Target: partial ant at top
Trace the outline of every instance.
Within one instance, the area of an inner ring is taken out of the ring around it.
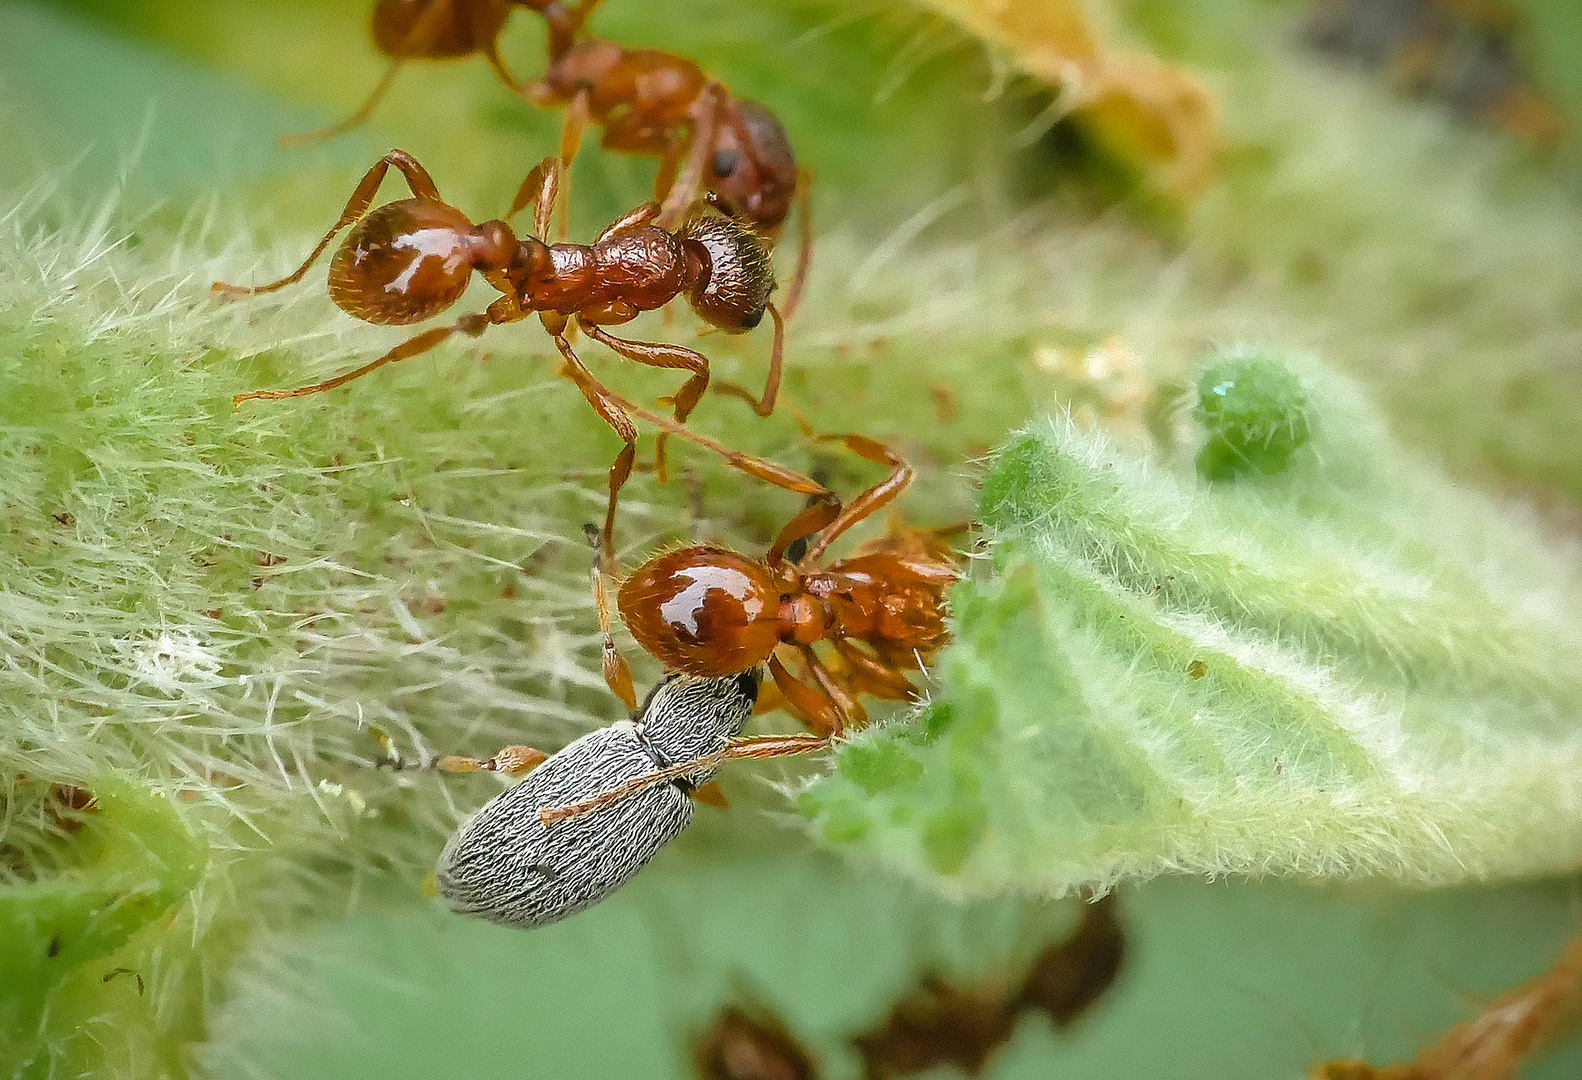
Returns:
[[[685,370],[691,374],[672,400],[678,428],[699,401],[711,381],[707,357],[681,346],[616,338],[601,328],[622,324],[681,295],[706,322],[731,333],[756,327],[767,310],[776,325],[768,376],[761,399],[737,386],[722,387],[747,400],[761,417],[772,414],[780,380],[784,323],[768,296],[775,285],[768,253],[751,229],[733,219],[705,211],[694,213],[673,231],[658,227],[659,203],[647,201],[606,228],[592,245],[546,243],[561,176],[560,159],[548,157],[528,172],[506,217],[474,225],[462,212],[442,200],[431,177],[418,161],[399,149],[380,159],[362,178],[338,220],[296,271],[272,283],[250,287],[215,282],[213,292],[228,299],[272,292],[300,280],[342,228],[354,225],[331,260],[327,286],[335,304],[352,316],[376,324],[411,324],[441,313],[460,300],[476,270],[501,295],[483,311],[418,334],[361,367],[318,383],[286,391],[263,390],[237,395],[234,400],[294,398],[335,388],[385,365],[423,354],[458,332],[475,337],[492,325],[518,321],[536,312],[563,357],[561,369],[625,443],[611,470],[603,549],[613,559],[613,529],[618,494],[634,465],[637,429],[614,396],[579,362],[566,337],[572,325],[627,359],[655,367]],[[381,183],[392,165],[403,175],[414,197],[368,210]],[[509,221],[530,205],[534,206],[533,234],[518,239]],[[665,479],[665,429],[656,442],[656,472]],[[791,489],[815,495],[823,486],[800,480]],[[755,475],[775,476],[784,471],[765,461]]]
[[[344,135],[367,119],[405,62],[483,55],[504,84],[542,109],[568,108],[559,148],[562,165],[569,166],[588,122],[604,127],[600,145],[607,150],[659,157],[654,193],[661,204],[656,222],[672,229],[695,201],[710,191],[724,214],[748,222],[771,243],[777,241],[794,201],[799,207],[799,253],[782,309],[788,320],[797,309],[810,264],[812,236],[808,208],[809,173],[798,168],[788,136],[774,115],[760,103],[737,98],[685,57],[655,49],[628,49],[607,40],[577,37],[600,0],[584,0],[573,8],[556,0],[378,0],[370,25],[375,45],[392,63],[363,105],[347,119],[321,131],[285,138],[286,142],[305,143]],[[543,78],[529,84],[515,80],[498,55],[498,39],[514,6],[538,12],[546,19],[548,64]]]

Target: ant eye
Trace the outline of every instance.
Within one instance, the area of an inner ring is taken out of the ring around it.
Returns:
[[[739,156],[735,150],[723,149],[716,152],[713,161],[713,173],[720,178],[729,178],[735,171],[739,162]]]

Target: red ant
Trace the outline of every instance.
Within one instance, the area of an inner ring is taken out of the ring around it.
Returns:
[[[766,417],[772,412],[780,381],[783,319],[768,298],[775,284],[767,251],[748,227],[726,216],[696,213],[672,233],[655,225],[659,204],[648,201],[606,228],[592,245],[545,243],[561,177],[560,160],[547,157],[526,176],[506,217],[476,225],[442,199],[425,168],[399,149],[380,159],[361,180],[338,220],[295,272],[268,285],[245,287],[216,282],[212,291],[227,298],[269,293],[300,280],[341,228],[355,224],[331,260],[327,286],[336,305],[355,318],[378,324],[411,324],[441,313],[462,297],[475,270],[501,295],[482,312],[467,315],[451,325],[427,330],[350,372],[308,386],[282,391],[260,390],[235,396],[234,401],[299,397],[335,388],[384,365],[420,355],[457,333],[478,336],[491,325],[514,322],[536,312],[563,356],[562,370],[626,444],[609,471],[609,500],[604,533],[605,552],[613,559],[613,526],[618,493],[633,468],[637,430],[618,400],[585,369],[572,350],[565,333],[572,324],[623,357],[654,367],[684,369],[691,375],[672,399],[677,425],[686,419],[710,383],[709,361],[701,354],[680,346],[621,339],[603,331],[684,294],[697,314],[726,332],[742,332],[759,324],[766,309],[776,324],[768,377],[762,399],[736,386],[727,387]],[[390,166],[400,170],[414,197],[368,209]],[[535,203],[533,234],[519,240],[508,222]],[[665,429],[656,445],[656,472],[665,478]],[[792,488],[811,495],[823,489],[807,481]]]
[[[585,0],[570,10],[558,0],[378,0],[370,26],[375,46],[392,62],[363,105],[347,119],[322,131],[287,138],[286,142],[303,143],[339,136],[365,122],[405,61],[458,58],[480,52],[504,83],[542,109],[569,107],[560,142],[561,164],[568,167],[589,121],[603,126],[601,145],[607,150],[660,157],[654,192],[662,205],[656,222],[671,228],[704,191],[714,192],[721,212],[749,223],[772,242],[778,239],[794,200],[800,208],[799,255],[783,308],[787,319],[796,311],[810,264],[812,236],[808,208],[809,174],[798,168],[789,139],[777,119],[760,103],[738,99],[685,57],[655,49],[628,49],[600,39],[575,40],[600,0]],[[526,85],[513,78],[498,54],[498,40],[514,4],[542,14],[548,26],[548,66],[542,79]]]
[[[784,526],[761,561],[713,545],[686,547],[658,555],[634,571],[618,591],[619,613],[638,643],[668,670],[715,677],[751,670],[764,663],[783,699],[815,734],[766,736],[737,740],[714,754],[628,780],[592,798],[539,812],[546,823],[578,816],[618,801],[649,785],[728,760],[798,754],[829,747],[849,726],[866,723],[866,712],[856,698],[865,692],[883,700],[907,700],[917,692],[904,673],[917,669],[946,641],[945,592],[960,573],[936,534],[901,527],[861,546],[853,555],[820,568],[819,560],[839,536],[895,499],[910,484],[914,472],[903,458],[875,440],[853,434],[820,437],[839,442],[864,459],[892,467],[889,475],[842,508],[834,494],[809,479],[756,459],[724,450],[681,426],[617,398],[618,404],[653,424],[719,452],[734,466],[777,485],[812,495],[809,505]],[[631,708],[634,702],[630,669],[613,644],[605,585],[596,559],[593,588],[604,641],[604,674],[609,687]],[[798,680],[776,654],[782,644],[793,649],[813,683]],[[836,664],[828,665],[812,649],[824,639],[834,644]],[[812,534],[811,542],[795,560],[787,553]]]
[[[635,570],[620,587],[617,607],[636,641],[668,670],[713,677],[748,670],[764,662],[786,702],[818,734],[838,737],[848,723],[862,724],[867,718],[856,697],[863,692],[887,700],[906,700],[916,694],[904,671],[916,668],[946,641],[944,592],[959,574],[949,554],[911,530],[897,530],[861,546],[854,555],[820,567],[820,558],[842,534],[895,499],[914,478],[910,465],[882,444],[859,435],[829,436],[866,460],[891,466],[891,475],[862,493],[843,509],[834,500],[818,500],[787,524],[760,561],[717,546],[692,546],[660,554]],[[794,678],[776,654],[782,644],[793,648],[813,680],[813,686]],[[813,652],[814,643],[831,641],[839,664],[833,671]],[[794,540],[817,533],[799,559],[786,556]]]

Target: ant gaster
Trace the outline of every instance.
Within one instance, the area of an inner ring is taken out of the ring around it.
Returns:
[[[335,388],[385,365],[425,353],[457,332],[476,337],[493,324],[514,322],[536,312],[564,359],[561,368],[625,444],[609,473],[609,500],[604,535],[606,555],[613,558],[613,527],[618,492],[633,469],[637,429],[611,393],[588,372],[572,350],[565,333],[571,324],[625,358],[650,366],[685,370],[691,374],[673,398],[675,421],[684,421],[710,384],[709,360],[690,348],[616,338],[601,327],[622,324],[683,294],[701,318],[730,333],[756,327],[767,309],[776,326],[768,376],[762,399],[736,388],[762,416],[772,412],[780,380],[784,323],[768,297],[775,284],[767,251],[752,230],[732,219],[708,212],[695,213],[673,231],[658,227],[659,204],[647,201],[605,229],[592,245],[545,243],[562,174],[559,159],[547,158],[528,172],[506,217],[474,225],[462,212],[442,200],[431,177],[418,161],[399,149],[380,159],[359,182],[339,219],[296,271],[277,281],[253,288],[215,282],[214,293],[234,298],[269,293],[300,280],[342,228],[354,225],[332,259],[327,283],[332,300],[349,315],[377,324],[411,324],[444,312],[462,297],[475,270],[501,295],[482,312],[467,315],[451,325],[427,330],[350,372],[298,389],[242,393],[233,400],[294,398]],[[414,197],[368,210],[381,182],[392,165],[403,175]],[[508,222],[529,205],[535,205],[531,236],[519,239]],[[656,466],[661,481],[665,474],[663,432],[657,441]]]
[[[458,58],[480,53],[504,83],[542,109],[568,108],[560,145],[561,164],[568,167],[587,123],[602,125],[602,148],[660,158],[654,193],[661,204],[657,222],[668,229],[707,191],[716,195],[721,212],[747,222],[771,242],[777,241],[794,202],[799,206],[799,254],[783,308],[787,319],[796,311],[810,265],[812,240],[808,206],[809,174],[798,168],[788,135],[773,114],[759,103],[738,98],[685,57],[655,49],[627,49],[610,41],[577,37],[600,0],[585,0],[574,8],[555,0],[379,0],[372,15],[372,36],[377,49],[392,61],[366,102],[346,120],[321,131],[286,139],[299,144],[339,136],[365,122],[405,61]],[[497,42],[514,5],[536,11],[546,19],[548,64],[543,78],[529,84],[519,83],[502,64]]]

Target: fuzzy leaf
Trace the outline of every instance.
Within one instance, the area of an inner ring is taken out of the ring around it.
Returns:
[[[957,639],[939,666],[943,685],[919,729],[876,730],[842,751],[835,777],[812,788],[802,805],[828,823],[826,839],[860,837],[867,850],[924,878],[942,876],[973,893],[1012,887],[1056,892],[1167,872],[1373,877],[1437,884],[1556,871],[1582,862],[1582,814],[1573,795],[1582,779],[1578,583],[1504,512],[1414,468],[1340,382],[1314,375],[1318,455],[1273,476],[1207,484],[1186,464],[1127,455],[1062,418],[1032,425],[999,451],[984,481],[983,514],[993,538],[993,573],[962,584],[954,595]],[[914,767],[876,788],[872,764],[902,749]],[[1259,360],[1267,384],[1296,378]],[[1205,370],[1205,383],[1221,384],[1224,360]]]

